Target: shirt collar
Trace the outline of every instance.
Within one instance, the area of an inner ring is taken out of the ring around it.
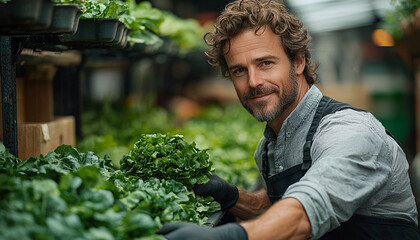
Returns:
[[[313,84],[308,91],[301,100],[293,111],[288,116],[283,123],[278,136],[279,137],[284,135],[286,139],[291,136],[296,129],[303,124],[304,121],[311,115],[310,113],[315,109],[319,102],[322,97],[322,94],[318,88]],[[270,141],[276,141],[277,137],[273,129],[267,124],[266,124],[264,132],[264,137]]]

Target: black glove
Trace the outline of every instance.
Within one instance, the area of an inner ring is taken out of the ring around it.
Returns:
[[[201,184],[194,186],[193,190],[194,190],[195,194],[202,196],[212,196],[221,206],[221,210],[223,211],[230,208],[234,206],[238,200],[239,194],[238,190],[236,186],[229,183],[215,174],[210,177],[210,181],[205,184]]]
[[[162,235],[169,240],[198,240],[196,239],[204,240],[246,240],[248,239],[246,231],[239,224],[235,223],[230,223],[222,225],[217,227],[211,228],[203,227],[196,224],[185,222],[175,223],[165,224],[157,233]]]

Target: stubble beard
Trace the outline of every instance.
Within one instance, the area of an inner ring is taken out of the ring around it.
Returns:
[[[273,120],[283,112],[288,106],[294,102],[297,97],[298,93],[298,88],[297,77],[292,63],[289,73],[289,82],[285,84],[281,90],[281,95],[279,89],[273,87],[271,88],[265,88],[261,87],[252,89],[242,97],[240,97],[241,102],[245,109],[257,120],[261,122],[268,122]],[[258,94],[271,93],[277,94],[278,100],[270,111],[268,108],[268,102],[264,101],[257,103],[254,109],[246,103],[246,99],[253,96],[260,95]]]

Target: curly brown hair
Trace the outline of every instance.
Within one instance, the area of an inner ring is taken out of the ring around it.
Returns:
[[[204,41],[212,48],[205,53],[209,58],[209,63],[214,66],[219,66],[223,76],[229,77],[228,67],[224,57],[225,53],[223,51],[226,43],[230,44],[230,39],[243,31],[250,29],[256,29],[255,32],[264,27],[269,26],[274,33],[278,35],[282,45],[289,59],[293,62],[297,54],[304,54],[306,63],[303,73],[308,84],[311,85],[316,82],[316,70],[317,66],[311,61],[311,54],[309,50],[311,42],[311,38],[301,22],[295,16],[288,12],[286,8],[282,3],[275,0],[237,0],[228,4],[215,22],[213,31],[205,34]]]

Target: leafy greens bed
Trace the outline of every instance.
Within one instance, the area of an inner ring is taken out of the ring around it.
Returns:
[[[78,148],[95,152],[100,156],[109,155],[113,161],[115,166],[119,166],[122,156],[130,150],[141,134],[148,133],[168,132],[183,135],[186,140],[194,143],[202,149],[208,149],[209,158],[213,164],[216,174],[233,184],[248,189],[255,183],[259,175],[255,165],[253,154],[262,135],[265,123],[259,123],[239,104],[233,104],[222,107],[218,106],[208,106],[202,109],[201,115],[186,120],[179,126],[174,125],[176,121],[173,114],[167,110],[155,107],[149,107],[139,104],[123,107],[119,104],[102,103],[99,107],[95,105],[91,111],[85,111],[82,116],[82,130],[84,139],[78,141]]]
[[[165,222],[186,221],[202,224],[206,222],[209,216],[220,209],[220,205],[213,201],[213,199],[196,196],[191,189],[192,181],[184,183],[186,178],[177,179],[177,174],[168,175],[164,178],[157,178],[151,173],[156,172],[155,168],[169,167],[176,173],[179,165],[167,164],[168,158],[182,161],[183,155],[190,157],[190,163],[197,160],[196,164],[186,164],[189,166],[180,166],[183,172],[188,167],[191,179],[197,179],[193,182],[206,182],[211,172],[211,164],[205,151],[201,151],[183,140],[182,136],[174,135],[154,134],[156,135],[143,135],[137,143],[135,149],[146,149],[150,152],[134,150],[125,156],[121,169],[115,170],[109,157],[100,158],[92,152],[82,153],[68,145],[63,145],[44,156],[29,158],[23,162],[11,155],[4,145],[0,144],[0,239],[137,239],[150,240],[163,238],[155,233]],[[145,175],[140,172],[146,169],[138,166],[149,161],[154,163],[147,166],[149,173]],[[165,158],[158,155],[164,150]],[[141,144],[149,144],[143,148]]]

